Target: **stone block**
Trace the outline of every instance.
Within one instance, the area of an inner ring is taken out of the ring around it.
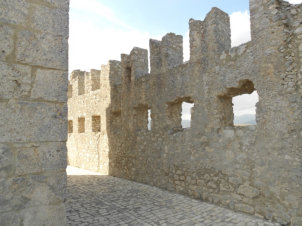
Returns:
[[[16,159],[16,174],[19,175],[24,175],[32,173],[36,173],[41,171],[41,166],[39,158],[40,158],[39,153],[37,149],[37,147],[32,147],[28,148],[22,148],[17,150]]]
[[[238,211],[244,212],[250,214],[254,214],[254,208],[251,206],[244,204],[238,203],[237,205],[236,203],[234,208],[237,212]]]
[[[13,64],[7,64],[3,62],[0,61],[0,82],[1,80],[0,87],[0,99],[18,98],[28,96],[31,88],[31,68],[28,66]]]
[[[67,72],[54,70],[46,70],[38,69],[36,73],[36,76],[33,88],[31,94],[31,98],[35,99],[39,99],[40,98],[45,100],[66,102],[67,100],[68,75]]]
[[[13,152],[9,146],[4,144],[0,144],[0,178],[6,177],[11,174],[13,167]]]
[[[12,53],[14,45],[13,41],[13,37],[14,33],[13,29],[8,26],[2,25],[0,25],[0,60],[5,60],[6,56],[7,56]]]
[[[64,104],[58,104],[44,103],[20,101],[11,101],[7,103],[0,103],[0,127],[1,129],[0,142],[27,142],[48,141],[46,142],[55,141],[65,141],[67,137],[67,106]]]
[[[21,225],[21,220],[19,216],[18,217],[17,213],[13,212],[7,212],[3,213],[0,213],[0,221],[2,225],[8,226],[15,225],[13,226],[17,225]]]
[[[254,198],[258,196],[259,194],[259,190],[247,184],[245,184],[241,185],[238,189],[238,193],[245,196],[246,197],[250,198]]]
[[[43,175],[37,175],[29,177],[21,177],[6,179],[0,179],[0,208],[1,212],[16,211],[23,209],[30,208],[36,206],[47,205],[51,205],[63,202],[65,195],[66,180],[66,176],[59,174],[55,174],[47,176]]]
[[[31,178],[36,183],[42,184],[46,184],[50,193],[51,193],[53,197],[52,198],[53,203],[62,202],[63,202],[66,196],[66,188],[67,178],[65,170],[63,172],[50,175],[32,175]]]
[[[31,25],[35,30],[40,30],[38,31],[50,33],[54,35],[60,35],[65,37],[68,36],[68,25],[69,27],[68,20],[68,8],[63,10],[61,8],[57,8],[53,9],[48,7],[43,6],[39,6],[35,5],[34,10],[32,18]]]
[[[40,155],[40,159],[42,168],[43,171],[50,170],[65,170],[67,165],[66,166],[67,160],[67,153],[66,146],[65,142],[52,142],[54,143],[49,143],[41,145],[38,149]]]
[[[56,204],[58,205],[53,205],[34,207],[22,210],[22,211],[19,217],[22,219],[22,222],[24,226],[32,226],[34,221],[35,226],[36,225],[54,225],[52,226],[59,225],[66,225],[66,220],[65,213],[66,215],[64,204]]]
[[[40,206],[23,209],[23,210],[19,212],[17,212],[11,211],[13,212],[0,213],[0,219],[1,225],[9,226],[12,225],[12,226],[19,225],[27,226],[38,225],[49,225],[53,226],[58,225],[66,225],[65,213],[65,209],[63,204],[56,204],[58,205]]]
[[[47,33],[33,33],[30,31],[20,31],[17,36],[16,53],[16,57],[17,61],[23,63],[33,65],[46,67],[58,69],[67,70],[68,60],[68,44],[67,37],[57,36]]]
[[[29,9],[29,2],[28,4],[26,0],[1,0],[0,3],[0,22],[5,23],[12,24],[25,25],[27,21],[27,17]]]

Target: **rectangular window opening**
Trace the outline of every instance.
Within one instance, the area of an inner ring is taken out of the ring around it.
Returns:
[[[73,133],[73,121],[72,120],[68,120],[68,133]]]
[[[190,128],[191,128],[191,122],[192,108],[194,107],[194,103],[184,102],[186,101],[182,102],[182,107],[181,120],[181,124],[183,129]]]
[[[256,105],[259,99],[259,97],[257,92],[256,90],[250,94],[245,94],[232,97],[233,111],[234,116],[233,121],[233,125],[236,126],[241,126],[256,125]]]
[[[151,109],[147,106],[149,105],[143,105],[141,104],[134,108],[135,112],[134,117],[136,129],[141,130],[141,129],[146,130],[151,130]],[[149,112],[150,109],[150,114]],[[149,119],[150,116],[150,121]],[[149,125],[150,122],[150,127]]]
[[[191,126],[191,118],[192,108],[194,107],[194,103],[191,97],[180,97],[182,98],[177,98],[176,100],[167,103],[168,109],[167,107],[168,113],[167,111],[168,121],[169,125],[171,129],[171,134],[182,131],[183,129],[190,128]]]
[[[100,132],[101,130],[101,120],[100,116],[92,116],[92,132]]]
[[[85,118],[84,117],[80,117],[79,119],[78,117],[78,133],[84,133],[85,131]]]

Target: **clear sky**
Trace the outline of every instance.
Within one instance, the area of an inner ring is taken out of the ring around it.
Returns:
[[[190,18],[203,20],[206,14],[210,11],[212,7],[217,7],[226,12],[230,15],[231,25],[232,46],[236,46],[250,40],[249,0],[71,0],[70,5],[70,27],[69,50],[69,73],[73,70],[78,69],[89,71],[91,69],[100,69],[101,64],[105,64],[110,60],[120,60],[120,53],[129,53],[134,46],[149,49],[149,39],[152,38],[160,40],[166,33],[173,32],[184,36],[184,60],[188,60],[189,54],[188,22]],[[295,4],[302,2],[302,0],[287,0]],[[242,108],[245,108],[245,113],[249,111],[243,105],[248,101],[241,101]],[[256,97],[252,97],[253,101],[256,102]],[[250,113],[255,112],[255,109],[251,109]]]

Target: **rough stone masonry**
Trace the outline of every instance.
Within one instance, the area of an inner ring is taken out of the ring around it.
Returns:
[[[0,226],[21,225],[27,226],[40,225],[64,225],[66,221],[64,201],[65,197],[66,173],[67,105],[68,67],[68,26],[69,0],[0,0],[0,222]]]
[[[161,41],[150,40],[150,58],[151,70],[148,74],[148,51],[135,47],[129,55],[122,53],[121,62],[111,61],[100,69],[89,72],[74,71],[70,78],[68,103],[69,109],[68,158],[69,164],[119,177],[152,185],[229,208],[275,221],[285,225],[302,225],[302,5],[293,5],[281,0],[250,0],[251,28],[252,41],[231,49],[229,15],[214,7],[203,21],[190,20],[190,61],[183,63],[183,37],[172,33],[165,35]],[[259,95],[256,113],[257,126],[234,127],[233,122],[232,98],[238,95],[252,93],[256,89]],[[183,102],[193,103],[191,128],[186,129],[181,127],[181,107]],[[46,90],[32,89],[32,95],[45,94]],[[151,131],[148,127],[148,112],[151,112]],[[15,55],[28,60],[25,54],[20,54]]]

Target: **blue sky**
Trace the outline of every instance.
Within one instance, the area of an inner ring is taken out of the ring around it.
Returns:
[[[120,53],[129,53],[134,46],[148,49],[148,43],[150,38],[159,39],[170,31],[184,36],[184,56],[186,61],[189,54],[188,22],[190,18],[203,20],[212,7],[217,7],[228,13],[231,17],[232,24],[235,29],[232,29],[234,45],[240,44],[249,40],[249,23],[248,0],[151,0],[84,0],[71,0],[70,9],[70,55],[69,70],[79,69],[88,70],[92,68],[100,68],[100,64],[104,64],[110,59],[120,60]]]
[[[183,35],[184,45],[184,60],[188,60],[189,56],[189,46],[188,23],[190,18],[203,20],[212,7],[217,7],[226,12],[230,15],[231,25],[231,32],[232,46],[236,46],[250,40],[249,0],[70,0],[70,27],[69,50],[69,73],[73,70],[78,69],[89,71],[91,69],[100,69],[101,65],[106,63],[110,60],[120,60],[120,53],[129,53],[134,46],[149,49],[149,39],[151,38],[160,40],[166,33],[173,32],[177,34]],[[238,109],[233,108],[235,113],[244,114],[255,113],[255,107],[249,107],[246,103],[255,104],[258,100],[258,96],[254,95],[248,98],[250,99],[238,100]],[[302,0],[287,0],[292,3],[301,3]]]
[[[199,19],[203,19],[207,13],[214,6],[219,8],[230,14],[237,11],[243,11],[248,10],[248,0],[230,0],[228,1],[216,0],[154,0],[150,1],[144,0],[101,0],[100,2],[113,10],[118,15],[120,19],[133,26],[143,31],[158,35],[170,31],[177,33],[185,33],[188,28],[188,22],[190,18]]]

